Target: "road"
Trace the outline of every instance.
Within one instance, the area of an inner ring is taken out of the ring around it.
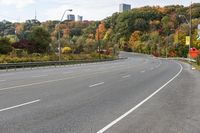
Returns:
[[[19,70],[15,72],[0,72],[0,133],[104,133],[194,133],[200,133],[200,73],[195,70],[191,70],[190,66],[184,63],[175,61],[155,58],[143,55],[127,53],[122,53],[121,56],[129,57],[128,59],[108,62],[84,64],[84,65],[71,66],[56,68],[43,68],[31,70]]]

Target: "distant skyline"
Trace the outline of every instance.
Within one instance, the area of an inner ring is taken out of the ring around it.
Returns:
[[[35,18],[35,9],[37,12],[37,18],[39,21],[54,20],[59,20],[61,17],[65,9],[73,9],[73,12],[69,13],[70,14],[74,14],[75,16],[80,15],[84,17],[84,20],[101,20],[107,17],[112,15],[114,13],[119,11],[119,5],[120,3],[124,3],[131,4],[131,8],[136,8],[149,5],[150,6],[155,6],[157,5],[162,6],[171,5],[175,5],[179,4],[180,5],[189,6],[190,4],[190,0],[0,0],[0,21],[5,19],[6,20],[14,22],[23,22],[26,20]],[[200,3],[200,0],[193,0],[193,3]],[[65,19],[67,18],[66,17],[68,13],[66,13]]]

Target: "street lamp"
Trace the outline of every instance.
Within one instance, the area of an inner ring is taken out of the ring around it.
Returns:
[[[190,38],[189,51],[190,51],[192,43],[192,2],[191,0],[190,11],[190,20],[187,19],[185,15],[179,15],[180,19],[182,16],[186,21],[189,27],[189,31],[190,29],[189,34]],[[190,56],[188,57],[190,58]],[[188,60],[190,61],[190,59]]]
[[[60,35],[60,31],[59,29],[58,36],[58,41],[59,45],[58,43],[59,47],[58,45],[59,49],[59,63],[61,60],[61,48]],[[57,25],[60,25],[67,11],[72,12],[74,10],[70,9],[66,9],[63,14],[61,18],[61,19]]]

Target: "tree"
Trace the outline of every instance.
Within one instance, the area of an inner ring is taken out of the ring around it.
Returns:
[[[12,50],[11,43],[9,39],[10,38],[2,37],[0,39],[0,54],[7,54],[11,52]]]
[[[142,18],[139,18],[135,20],[134,27],[135,30],[144,31],[146,31],[147,30],[149,26],[147,22],[147,21]]]
[[[134,32],[133,32],[129,40],[129,47],[133,49],[136,49],[136,45],[138,40],[139,42],[141,32],[140,31],[136,31]]]
[[[33,45],[34,43],[34,52],[41,53],[45,53],[49,51],[49,45],[51,42],[51,40],[49,32],[45,29],[41,27],[37,27],[33,28],[28,37],[28,39]]]

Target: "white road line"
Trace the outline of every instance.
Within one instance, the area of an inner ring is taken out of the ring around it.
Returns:
[[[141,72],[141,73],[145,73],[145,70],[144,70],[142,71]]]
[[[32,76],[33,78],[46,77],[49,75],[35,75],[37,76]]]
[[[7,80],[0,80],[0,82],[5,82]]]
[[[126,76],[122,76],[122,78],[128,78],[132,75],[124,75]]]
[[[72,71],[65,71],[67,72],[62,72],[62,74],[68,74],[74,72]]]
[[[57,79],[44,81],[40,82],[38,82],[27,84],[15,86],[8,87],[2,88],[0,88],[0,91],[10,90],[13,89],[26,87],[31,86],[44,84],[49,83],[55,82],[62,81],[70,79],[79,78],[76,76],[80,75],[78,74],[79,75],[75,75],[71,77]],[[88,76],[93,75],[106,73],[110,71],[111,70],[107,71],[100,71],[86,75]],[[112,70],[117,71],[126,69],[133,68],[132,65],[131,67],[121,68],[116,69],[112,69]],[[133,67],[139,66],[137,65]],[[141,65],[140,63],[139,65]],[[80,77],[82,77],[81,75]]]
[[[155,95],[159,92],[166,86],[170,83],[177,77],[182,73],[183,69],[182,65],[178,63],[176,63],[180,65],[180,71],[172,78],[157,90],[149,96],[134,107],[124,114],[122,115],[118,118],[110,123],[102,129],[97,132],[98,133],[104,133],[106,131],[121,120],[133,112],[145,103]]]
[[[32,104],[40,101],[40,99],[33,101],[21,104],[14,106],[2,109],[0,109],[0,113],[1,112],[9,110],[16,108],[22,107],[23,106]]]
[[[9,87],[0,89],[0,91],[8,90],[18,88],[27,87],[28,86],[39,85],[47,83],[55,82],[59,81],[63,81],[68,79],[72,79],[76,77],[67,77],[69,78],[65,78],[59,79],[51,80],[40,82],[33,83],[29,84],[22,85]]]
[[[91,87],[89,88],[94,87],[104,84],[104,82],[101,82],[99,83],[88,86]]]
[[[154,70],[153,66],[150,70]]]

